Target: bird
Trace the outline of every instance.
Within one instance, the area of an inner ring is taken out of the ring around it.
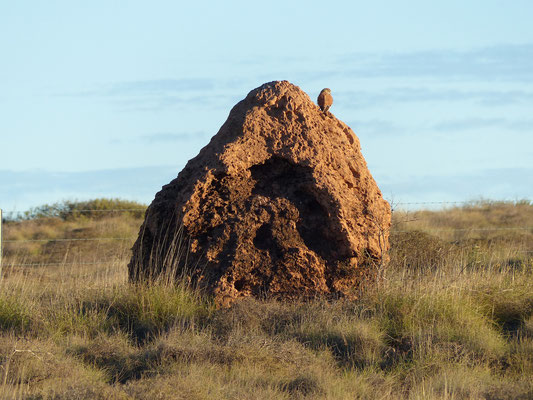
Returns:
[[[317,102],[321,110],[325,113],[327,113],[333,102],[333,99],[331,94],[331,90],[328,88],[324,88],[320,93],[318,97]]]

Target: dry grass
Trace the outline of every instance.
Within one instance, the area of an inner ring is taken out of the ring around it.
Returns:
[[[533,399],[533,252],[533,230],[468,231],[472,227],[501,228],[533,225],[533,206],[523,203],[481,203],[442,211],[396,212],[390,265],[379,284],[367,290],[359,302],[336,301],[284,302],[245,300],[228,310],[216,310],[210,299],[184,285],[129,286],[126,277],[126,266],[132,241],[7,243],[0,292],[0,394],[1,399],[393,399]],[[140,214],[102,217],[38,218],[7,223],[6,239],[118,237],[134,237],[141,222]],[[103,260],[102,264],[83,264]]]

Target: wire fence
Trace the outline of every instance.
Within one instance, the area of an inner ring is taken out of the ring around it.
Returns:
[[[60,217],[58,214],[72,215],[75,216],[79,214],[96,214],[115,213],[117,214],[123,212],[134,213],[138,213],[145,212],[147,208],[130,208],[126,209],[79,209],[60,211],[52,211],[48,212],[40,210],[37,212],[37,216],[32,210],[24,211],[18,211],[14,210],[10,211],[3,211],[3,219],[7,221],[14,221],[28,219],[32,219],[36,217],[49,217],[53,218],[56,217]]]
[[[16,221],[12,216],[25,214],[17,211],[11,211],[7,212],[0,209],[0,266],[2,261],[3,247],[4,244],[11,246],[19,244],[32,243],[78,242],[130,241],[134,241],[138,236],[116,237],[92,237],[82,238],[56,237],[29,239],[13,239],[5,238],[2,232],[2,225],[1,221],[6,220]],[[391,228],[391,234],[407,234],[416,231],[420,231],[428,233],[463,233],[476,232],[521,231],[533,233],[533,226],[513,226],[509,227],[479,227],[457,228],[433,228],[405,229]],[[398,206],[453,205],[471,205],[473,206],[481,204],[490,207],[490,206],[509,202],[516,204],[533,204],[533,200],[525,199],[521,200],[482,201],[482,203],[475,201],[430,201],[408,202],[396,202],[389,200],[393,213],[398,210]],[[116,263],[118,259],[110,259],[108,260],[67,262],[9,263],[10,266],[28,267],[47,266],[74,265],[95,265],[112,263]],[[125,208],[121,209],[103,209],[99,210],[91,209],[80,209],[72,210],[72,214],[85,213],[113,213],[136,212],[145,212],[147,208]],[[408,220],[400,221],[400,225],[407,222],[415,222],[423,220],[422,218],[417,218]],[[516,250],[517,253],[533,254],[533,250]],[[423,210],[413,210],[415,213]]]
[[[136,239],[135,235],[130,237],[105,237],[83,238],[57,238],[35,239],[27,239],[3,240],[3,243],[34,243],[67,242],[100,241],[123,241]],[[452,233],[453,232],[475,232],[520,231],[533,231],[533,227],[509,227],[507,228],[463,228],[441,229],[422,229],[422,231],[435,233],[444,232]],[[391,233],[410,233],[414,230],[398,230],[392,229]]]
[[[396,201],[393,199],[386,199],[394,212],[400,206],[409,206],[414,205],[418,206],[435,205],[471,205],[473,206],[481,204],[490,206],[495,204],[508,203],[522,204],[527,203],[533,204],[533,199],[524,198],[526,199],[492,200],[474,200],[452,201]],[[133,208],[111,209],[78,209],[66,210],[63,212],[72,214],[83,213],[109,213],[132,212],[145,212],[147,207],[143,208]],[[15,216],[21,217],[25,215],[31,215],[33,210],[19,211],[13,210],[9,211],[3,210],[3,219],[10,220]],[[43,210],[38,212],[42,214],[47,214]],[[51,218],[58,215],[50,214]],[[421,210],[412,210],[416,212]]]
[[[30,267],[53,266],[61,266],[84,265],[95,265],[110,264],[117,263],[117,259],[108,260],[89,262],[60,262],[48,263],[50,262],[44,263],[9,263],[9,266],[14,267],[12,266],[21,267]]]
[[[4,240],[3,243],[24,243],[41,242],[45,243],[52,242],[66,242],[87,241],[103,241],[112,240],[110,241],[117,240],[129,240],[137,238],[135,237],[124,237],[120,238],[110,237],[96,237],[94,238],[58,238],[36,239],[31,239],[9,240]]]

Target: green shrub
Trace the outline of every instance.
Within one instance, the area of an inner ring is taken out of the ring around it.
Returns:
[[[22,333],[30,326],[31,320],[31,314],[18,300],[8,295],[0,295],[0,329],[3,331],[9,331],[17,333]]]
[[[33,208],[25,212],[20,218],[25,220],[29,220],[43,218],[59,218],[63,220],[69,220],[81,218],[99,219],[107,217],[111,215],[128,215],[137,218],[141,218],[144,214],[146,206],[137,202],[118,199],[111,199],[102,198],[84,201],[65,201],[52,204],[45,204],[41,206]],[[126,211],[117,211],[119,210],[128,210]]]
[[[507,349],[505,340],[501,336],[496,326],[484,315],[479,307],[465,296],[458,296],[451,293],[442,292],[424,293],[413,293],[391,292],[377,298],[381,323],[388,339],[388,344],[392,347],[393,363],[404,361],[411,362],[431,356],[443,357],[447,359],[468,359],[472,358],[482,361],[494,361],[502,357]]]
[[[403,268],[411,271],[434,270],[443,265],[454,250],[452,246],[441,239],[421,231],[414,231],[410,232],[393,232],[390,237],[391,247],[391,258],[396,268]]]
[[[509,334],[515,334],[526,325],[526,321],[533,315],[533,285],[515,283],[502,286],[497,286],[487,287],[474,293],[474,297],[480,304],[485,315],[492,320],[505,332]]]
[[[112,297],[105,297],[99,300],[100,307],[106,310],[108,317],[113,319],[120,329],[127,331],[134,339],[142,342],[150,339],[176,325],[186,327],[195,325],[205,320],[213,308],[212,304],[201,298],[200,294],[182,285],[146,285],[140,284],[126,287],[113,293]]]
[[[46,315],[41,323],[43,325],[46,332],[53,336],[58,337],[70,335],[75,335],[85,337],[92,338],[104,332],[108,332],[113,329],[111,321],[106,313],[93,304],[81,301],[78,299],[72,299],[73,301],[60,308],[53,308],[45,310]]]
[[[101,370],[106,376],[108,382],[113,383],[117,382],[124,383],[132,379],[139,379],[143,371],[148,370],[151,366],[151,359],[148,357],[143,357],[143,353],[131,344],[128,339],[124,334],[118,333],[110,335],[101,335],[91,340],[70,346],[68,350],[68,354],[77,357],[89,366],[95,367]]]

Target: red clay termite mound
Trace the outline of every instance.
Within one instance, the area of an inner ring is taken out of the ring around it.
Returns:
[[[184,277],[214,295],[217,303],[223,306],[230,305],[235,299],[246,296],[285,298],[313,297],[319,295],[356,297],[362,282],[373,279],[378,265],[382,266],[386,258],[391,211],[370,173],[361,152],[359,140],[348,126],[329,113],[323,113],[300,88],[285,81],[274,81],[253,90],[232,109],[227,120],[218,132],[196,157],[190,160],[176,178],[158,192],[148,209],[128,267],[131,281]]]

